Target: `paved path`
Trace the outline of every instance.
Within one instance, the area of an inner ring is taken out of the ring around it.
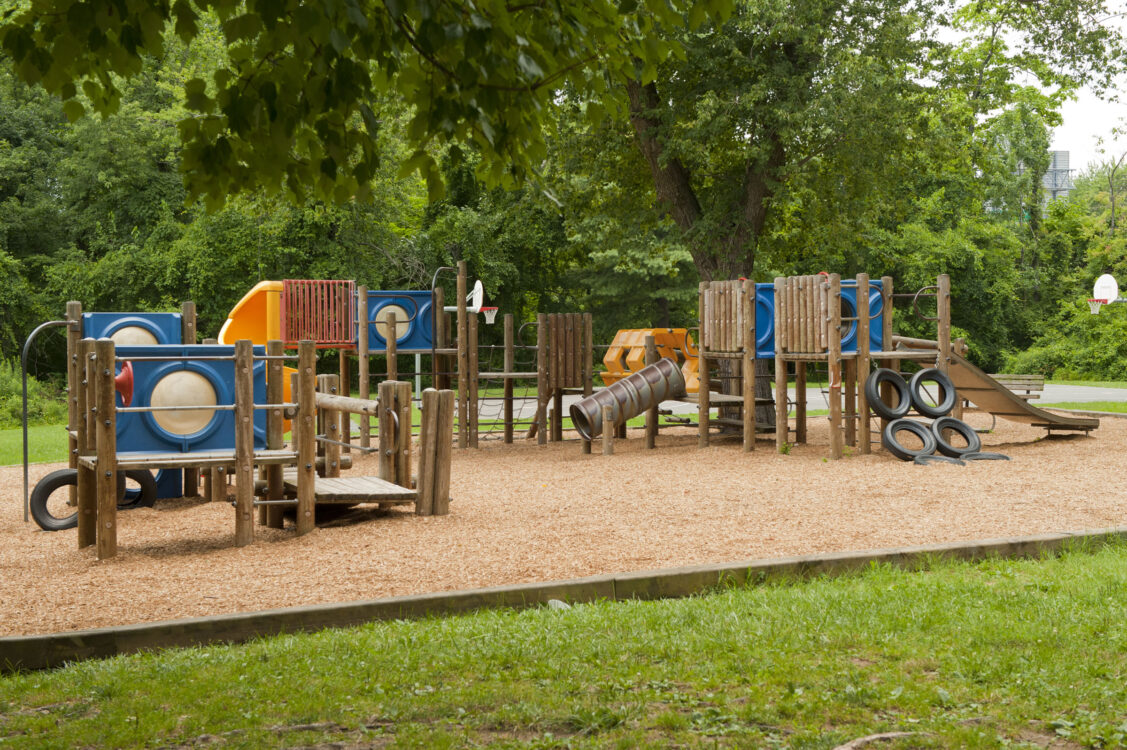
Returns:
[[[1041,397],[1032,403],[1040,403],[1114,401],[1127,402],[1127,389],[1081,386],[1047,384]],[[812,410],[819,409],[828,409],[827,401],[820,388],[807,388],[807,408]],[[661,408],[670,410],[674,413],[694,413],[698,410],[696,404],[676,401],[662,402]],[[531,418],[535,413],[535,403],[530,401],[522,403],[518,400],[516,410],[519,418]],[[499,418],[501,408],[500,401],[492,401],[484,408],[481,417],[491,419]],[[565,410],[574,402],[580,400],[581,396],[565,396]],[[788,389],[788,396],[792,401],[795,397],[795,388]]]

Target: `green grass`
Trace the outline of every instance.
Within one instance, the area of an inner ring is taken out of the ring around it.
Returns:
[[[1035,403],[1034,405],[1040,408],[1044,408],[1073,409],[1091,411],[1098,411],[1120,413],[1127,413],[1127,402],[1109,401],[1096,401],[1092,402],[1062,402],[1049,404]]]
[[[916,573],[878,567],[851,577],[733,589],[705,597],[670,601],[578,605],[569,610],[496,611],[427,621],[378,623],[352,629],[266,639],[243,646],[199,648],[117,658],[0,679],[0,742],[5,748],[191,746],[213,742],[236,747],[360,744],[366,747],[764,747],[827,748],[876,732],[913,732],[880,748],[1049,746],[1058,747],[1123,747],[1127,739],[1127,548],[1123,544],[1041,561],[940,564]]]
[[[43,425],[29,427],[28,435],[29,449],[29,460],[34,463],[39,462],[66,462],[68,446],[65,425]],[[18,464],[22,462],[22,428],[0,430],[0,466]]]
[[[1127,389],[1127,381],[1094,381],[1072,380],[1048,380],[1047,383],[1055,385],[1064,385],[1093,387],[1112,388]]]

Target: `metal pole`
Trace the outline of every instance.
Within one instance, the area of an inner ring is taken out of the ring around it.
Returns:
[[[23,479],[23,519],[25,523],[29,521],[29,458],[28,435],[28,409],[27,360],[31,344],[40,332],[48,328],[68,326],[68,320],[45,322],[33,330],[26,340],[21,353],[22,395],[22,428],[23,448],[22,457]],[[68,425],[68,430],[72,427]]]

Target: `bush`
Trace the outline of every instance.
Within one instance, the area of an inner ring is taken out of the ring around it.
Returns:
[[[66,396],[61,389],[50,383],[43,383],[29,375],[28,382],[28,417],[30,425],[65,423],[67,418]],[[20,426],[22,414],[22,389],[20,369],[8,361],[0,360],[0,429],[10,429]]]
[[[1107,307],[1097,316],[1091,315],[1085,301],[1064,302],[1060,323],[1038,338],[1029,350],[1008,354],[1004,370],[1011,372],[1039,373],[1058,379],[1087,379],[1122,380],[1127,372],[1127,315],[1120,305]]]

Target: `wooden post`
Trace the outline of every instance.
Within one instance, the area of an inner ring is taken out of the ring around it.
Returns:
[[[299,536],[311,532],[315,527],[315,465],[316,461],[315,428],[316,407],[315,402],[316,350],[314,341],[305,340],[299,343],[299,354],[296,392],[299,416],[293,421],[293,432],[298,454],[297,477],[297,532]]]
[[[96,436],[93,409],[96,403],[94,396],[94,377],[96,363],[92,358],[94,351],[94,339],[84,338],[77,343],[75,377],[73,388],[77,399],[74,425],[77,432],[76,450],[87,455],[96,452]],[[79,463],[77,467],[77,485],[76,490],[78,541],[79,549],[94,545],[97,540],[97,485],[96,470],[82,467]]]
[[[209,502],[225,501],[227,497],[227,483],[226,468],[221,466],[216,466],[207,471],[208,479],[206,497]],[[218,340],[214,338],[206,338],[203,342],[204,345],[218,345]]]
[[[351,384],[349,358],[348,350],[343,348],[339,350],[339,393],[344,396],[351,396]],[[342,412],[341,440],[346,444],[342,448],[342,453],[351,454],[352,427],[351,414],[347,412]]]
[[[420,450],[418,462],[418,475],[415,510],[416,515],[428,516],[433,514],[434,500],[434,477],[438,431],[437,426],[439,391],[427,388],[421,395],[422,416],[420,426]]]
[[[454,393],[449,390],[439,391],[438,412],[436,422],[436,445],[434,465],[433,515],[445,515],[449,513],[451,465],[451,458],[453,439]]]
[[[537,436],[538,445],[546,445],[548,436],[548,426],[546,422],[546,411],[547,401],[550,396],[548,381],[548,316],[540,312],[537,317],[537,410],[536,414]]]
[[[378,396],[379,410],[378,419],[379,461],[378,476],[387,481],[395,483],[395,430],[393,421],[397,413],[394,402],[396,381],[382,381],[378,387]]]
[[[389,310],[385,323],[386,357],[386,380],[398,380],[397,353],[397,338],[398,334],[397,323],[397,315],[393,310]]]
[[[458,448],[463,449],[468,448],[469,422],[468,402],[469,358],[468,314],[466,305],[467,269],[465,261],[458,261],[457,266],[458,270],[456,287],[457,325],[457,343],[458,423]]]
[[[358,291],[358,316],[360,323],[358,330],[358,380],[359,398],[366,400],[370,399],[370,350],[368,316],[368,290],[366,286],[359,286]],[[371,444],[371,421],[369,416],[361,414],[359,443],[362,448],[369,448]]]
[[[503,442],[510,445],[513,441],[514,425],[514,382],[512,378],[506,376],[503,382],[503,411],[504,433]],[[508,373],[515,372],[515,334],[514,319],[512,314],[505,314],[503,319],[504,339],[503,372]]]
[[[803,444],[807,443],[807,374],[808,366],[806,361],[794,361],[796,402],[795,403],[795,444]]]
[[[870,279],[868,273],[859,273],[857,277],[857,314],[858,318],[857,331],[857,361],[856,372],[858,431],[857,436],[860,452],[863,455],[871,453],[871,433],[869,405],[864,386],[870,371],[870,320],[871,314],[869,301],[870,297]]]
[[[656,438],[658,431],[659,409],[658,404],[654,403],[652,407],[646,411],[645,424],[645,448],[654,449],[656,445]],[[655,364],[658,360],[658,356],[655,339],[652,335],[647,335],[644,340],[645,346],[645,359],[646,365]]]
[[[115,345],[110,338],[97,339],[94,345],[96,354],[96,430],[97,455],[96,478],[96,511],[97,529],[96,538],[97,558],[101,560],[115,556],[117,549],[117,503],[116,448],[115,363]]]
[[[551,416],[551,434],[549,439],[556,442],[562,441],[563,403],[563,392],[566,384],[567,362],[566,330],[567,316],[563,314],[554,314],[550,316],[552,323],[550,330],[554,330],[554,335],[550,341],[550,365],[552,369],[550,376],[553,402]]]
[[[829,307],[829,321],[818,321],[825,326],[828,343],[828,372],[829,386],[828,390],[831,449],[831,458],[841,459],[843,452],[842,413],[842,382],[843,378],[841,348],[841,295],[840,274],[830,274],[828,303]]]
[[[68,468],[77,469],[78,448],[79,444],[74,434],[78,431],[78,422],[80,418],[78,407],[80,378],[79,373],[78,344],[82,337],[82,307],[80,302],[68,301],[66,305],[66,319],[67,323],[66,344],[67,374],[67,390]],[[69,488],[68,502],[73,506],[77,505],[77,486]]]
[[[964,409],[964,398],[960,396],[956,398],[955,405],[950,415],[957,419],[963,419]],[[965,339],[961,337],[952,340],[952,346],[955,352],[962,356],[966,349]]]
[[[255,476],[253,471],[254,455],[253,343],[248,339],[241,339],[235,342],[235,446],[236,468],[236,507],[235,546],[247,546],[254,541],[254,515],[253,511]]]
[[[704,448],[709,446],[710,395],[709,363],[706,354],[706,331],[710,328],[708,318],[710,311],[706,310],[706,300],[709,283],[702,281],[699,286],[698,298],[699,316],[698,367],[698,448]]]
[[[478,314],[468,315],[467,325],[468,341],[468,372],[467,376],[468,386],[468,447],[473,448],[478,448],[479,414],[479,379]]]
[[[267,365],[267,403],[274,405],[282,404],[284,400],[284,362],[279,359],[269,359]],[[283,447],[284,433],[284,413],[280,406],[274,406],[267,411],[266,428],[266,449],[271,450],[278,450]],[[267,490],[266,499],[275,501],[284,499],[283,468],[279,463],[266,466]],[[283,510],[281,505],[264,506],[266,511],[265,524],[270,528],[280,529],[284,527]],[[284,343],[279,340],[267,341],[266,350],[268,356],[279,357],[284,354]]]
[[[612,408],[608,405],[604,405],[602,408],[603,455],[612,455],[614,452],[614,442],[613,415]]]
[[[889,276],[882,276],[882,289],[881,293],[882,299],[882,351],[891,351],[895,348],[892,343],[893,329],[894,300],[893,293],[893,279]],[[892,397],[892,385],[888,383],[883,383],[880,388],[880,396],[887,404]],[[900,372],[900,361],[895,359],[885,360],[885,366],[893,371]],[[888,420],[881,418],[880,425],[882,432],[887,425]]]
[[[410,381],[397,381],[395,388],[395,406],[398,419],[395,444],[396,484],[410,488],[412,479],[411,470],[412,428],[413,417],[412,388]]]
[[[331,441],[340,441],[340,422],[341,410],[322,406],[319,410],[322,418],[321,425],[324,437]],[[329,477],[340,477],[340,462],[341,446],[331,442],[324,442],[325,467],[322,476]],[[317,375],[318,392],[331,395],[339,395],[339,376],[327,374]]]
[[[785,277],[776,277],[774,281],[775,305],[775,399],[776,421],[776,450],[781,453],[787,450],[788,437],[787,380],[786,363],[783,357],[783,343],[787,321],[784,317],[786,282]]]
[[[583,393],[584,397],[592,395],[594,390],[593,376],[593,356],[594,352],[593,341],[593,317],[591,313],[584,313],[582,318],[583,324],[583,355],[584,359],[583,368]]]
[[[441,286],[433,289],[432,316],[432,332],[435,350],[441,350],[447,346],[446,326],[447,316],[444,310],[444,290]],[[441,390],[448,387],[449,379],[446,373],[446,365],[447,359],[446,355],[436,353],[432,358],[433,385],[436,389]]]
[[[945,374],[949,372],[951,357],[951,295],[950,278],[948,274],[939,274],[937,281],[937,325],[938,329],[937,338],[938,350],[936,367]]]
[[[181,306],[182,344],[193,345],[197,343],[197,321],[196,306],[193,301],[184,301]],[[183,473],[183,497],[197,497],[199,493],[199,468],[184,468]]]
[[[855,359],[844,359],[843,364],[844,430],[845,434],[844,438],[845,444],[852,447],[856,445],[857,434],[856,425],[857,410],[856,405],[857,371],[857,363]]]
[[[743,349],[742,366],[743,387],[742,391],[743,401],[743,451],[751,451],[755,450],[756,432],[756,401],[755,394],[756,372],[756,294],[755,283],[751,280],[745,280],[742,285],[741,299],[743,327],[741,345]]]

